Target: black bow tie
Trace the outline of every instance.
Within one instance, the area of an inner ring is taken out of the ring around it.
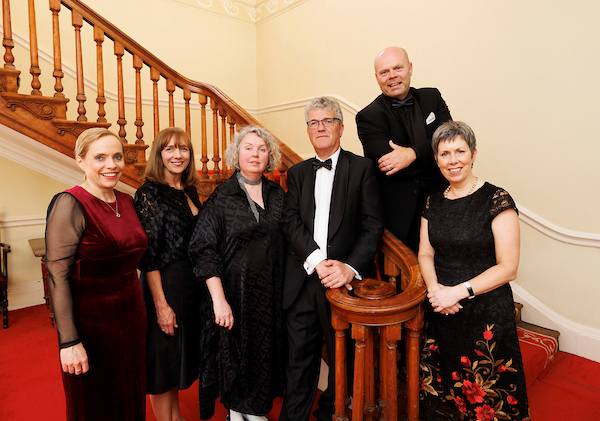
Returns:
[[[331,170],[332,168],[332,162],[331,158],[326,159],[328,160],[322,161],[321,161],[317,159],[313,160],[313,169],[316,171],[323,167],[327,169],[327,170]]]
[[[396,109],[401,108],[405,106],[411,106],[413,103],[413,97],[411,96],[407,97],[403,100],[396,99],[392,99],[391,108]]]

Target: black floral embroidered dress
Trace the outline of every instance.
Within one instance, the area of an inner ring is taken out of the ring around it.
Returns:
[[[215,324],[211,298],[208,292],[202,304],[203,322],[201,333],[201,360],[200,419],[210,419],[214,412],[215,400],[218,396],[226,408],[248,414],[263,415],[271,411],[274,397],[282,396],[285,361],[282,306],[284,240],[279,228],[283,205],[284,193],[281,187],[263,177],[262,186],[264,209],[256,205],[259,215],[259,223],[256,219],[234,173],[224,184],[219,186],[205,203],[189,246],[189,252],[194,264],[194,274],[202,281],[214,276],[220,276],[227,301],[233,310],[234,325],[231,331]]]
[[[454,315],[448,316],[433,312],[430,308],[421,359],[422,393],[422,418],[426,420],[530,420],[529,414],[526,386],[516,328],[512,291],[508,283],[489,292],[461,301],[462,309]],[[442,193],[432,194],[422,214],[428,221],[430,242],[435,251],[435,268],[440,284],[452,286],[471,279],[496,264],[494,240],[491,228],[492,220],[503,211],[516,208],[513,200],[505,190],[486,183],[482,187],[469,196],[453,200],[444,199]]]

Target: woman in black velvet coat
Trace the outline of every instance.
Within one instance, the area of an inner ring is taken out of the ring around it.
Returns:
[[[195,229],[189,249],[194,265],[194,272],[199,280],[206,282],[211,297],[203,301],[202,309],[205,317],[201,334],[201,378],[200,405],[201,419],[208,419],[214,414],[214,403],[217,396],[229,411],[230,421],[253,420],[266,420],[265,415],[271,410],[274,397],[282,395],[285,361],[282,312],[283,238],[279,228],[283,205],[284,193],[280,186],[264,177],[263,172],[277,169],[280,155],[278,145],[271,135],[262,128],[249,126],[240,130],[227,152],[228,165],[237,170],[228,180],[217,188],[206,202]]]

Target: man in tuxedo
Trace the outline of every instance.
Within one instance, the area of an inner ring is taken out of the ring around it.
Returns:
[[[419,234],[420,214],[424,201],[431,192],[445,188],[447,183],[441,174],[435,162],[431,146],[431,140],[433,133],[442,123],[451,120],[450,112],[439,91],[434,88],[415,89],[409,86],[412,73],[412,65],[405,50],[397,47],[388,47],[375,58],[375,75],[382,92],[374,101],[357,114],[356,119],[358,134],[366,156],[378,164],[378,179],[382,192],[386,227],[397,237],[415,251],[417,250]]]
[[[342,113],[337,101],[329,97],[319,97],[310,101],[305,110],[308,134],[317,156],[297,164],[288,170],[288,184],[281,227],[288,243],[284,283],[283,300],[289,343],[289,361],[286,369],[287,387],[280,420],[308,421],[317,390],[322,344],[326,345],[329,363],[328,386],[319,399],[319,408],[314,412],[318,420],[331,420],[334,412],[334,331],[331,325],[330,307],[325,295],[326,288],[351,288],[350,281],[375,276],[374,258],[383,230],[383,216],[375,167],[372,161],[340,149],[340,139],[344,130]]]

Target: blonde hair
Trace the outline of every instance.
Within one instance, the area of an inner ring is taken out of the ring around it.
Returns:
[[[279,168],[281,161],[281,154],[278,141],[265,129],[259,126],[253,125],[248,125],[241,128],[225,152],[225,157],[228,165],[236,170],[240,170],[239,159],[239,150],[241,142],[246,135],[253,133],[262,139],[265,143],[269,152],[269,158],[265,172],[270,172]]]
[[[170,127],[159,132],[154,139],[151,146],[150,155],[146,165],[144,180],[156,182],[162,184],[168,185],[164,175],[164,164],[161,153],[172,139],[177,147],[183,144],[189,149],[190,155],[190,159],[188,165],[182,174],[181,182],[185,186],[194,186],[198,184],[200,180],[195,167],[195,162],[193,148],[191,140],[187,133],[179,127]]]
[[[122,144],[118,136],[117,136],[109,130],[104,128],[91,128],[82,132],[77,139],[74,150],[76,157],[84,158],[88,151],[91,144],[98,140],[100,138],[106,136],[112,136],[116,138]]]

